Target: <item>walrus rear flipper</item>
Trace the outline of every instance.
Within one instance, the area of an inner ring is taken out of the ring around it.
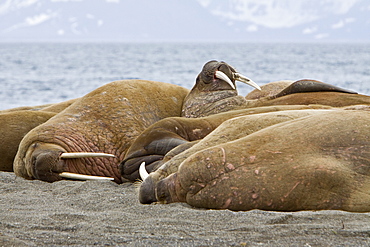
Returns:
[[[345,89],[332,85],[318,81],[314,80],[302,79],[304,80],[299,80],[293,83],[289,86],[273,97],[274,98],[276,98],[291,94],[299,93],[316,92],[339,92],[344,93],[357,94],[357,92],[351,90]]]

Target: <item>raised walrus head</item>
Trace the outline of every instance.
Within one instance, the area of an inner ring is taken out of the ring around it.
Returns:
[[[238,96],[235,81],[240,81],[252,86],[260,90],[260,87],[255,82],[239,73],[231,66],[224,62],[220,62],[213,60],[206,63],[198,76],[197,76],[195,85],[185,99],[182,111],[182,116],[189,117],[200,117],[218,113],[235,109],[246,104],[245,98],[241,96]]]

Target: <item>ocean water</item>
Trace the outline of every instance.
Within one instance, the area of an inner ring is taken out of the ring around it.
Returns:
[[[143,43],[136,44],[132,43],[0,43],[0,110],[21,106],[29,106],[59,102],[74,98],[80,97],[100,86],[116,80],[129,79],[142,79],[167,82],[183,86],[190,89],[193,85],[196,77],[206,62],[210,60],[222,60],[233,66],[241,73],[252,79],[260,85],[270,82],[280,80],[316,79],[365,94],[370,94],[370,44],[323,44],[235,43]],[[237,83],[239,94],[245,95],[253,89],[241,83]]]

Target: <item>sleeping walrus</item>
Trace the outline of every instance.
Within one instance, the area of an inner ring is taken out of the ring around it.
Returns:
[[[45,123],[33,129],[23,138],[14,162],[14,172],[19,176],[29,179],[38,179],[51,182],[61,180],[63,172],[112,177],[118,183],[122,182],[118,166],[131,142],[147,127],[163,118],[180,115],[183,99],[189,91],[182,87],[165,83],[140,80],[129,80],[112,82],[97,89],[77,100],[68,108]]]
[[[184,159],[180,165],[178,171],[155,183],[149,183],[145,186],[153,186],[155,201],[166,203],[179,202],[185,202],[195,207],[218,209],[243,210],[257,209],[287,211],[335,209],[357,212],[370,212],[370,140],[368,136],[370,129],[370,111],[331,109],[327,110],[314,110],[305,115],[300,111],[301,117],[294,118],[292,113],[278,113],[286,120],[255,131],[249,131],[245,130],[243,134],[234,126],[243,126],[253,118],[252,123],[258,122],[255,115],[234,118],[223,123],[207,137],[210,142]],[[273,113],[265,113],[261,118],[260,124],[277,113]],[[144,182],[142,186],[150,179],[151,174]],[[205,138],[197,144],[207,141]],[[236,138],[225,138],[236,135]],[[147,199],[152,195],[146,195]]]

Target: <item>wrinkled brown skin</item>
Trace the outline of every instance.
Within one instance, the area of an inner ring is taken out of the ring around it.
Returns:
[[[13,161],[18,149],[18,147],[23,137],[31,130],[41,124],[45,122],[57,113],[51,112],[40,111],[20,110],[15,110],[13,111],[5,111],[5,113],[0,113],[0,126],[2,126],[0,130],[0,171],[4,171],[13,172]]]
[[[61,180],[59,173],[64,172],[71,172],[83,174],[113,177],[117,183],[123,182],[118,168],[119,161],[123,159],[126,151],[136,137],[150,125],[166,117],[177,116],[181,115],[181,107],[188,90],[182,87],[165,83],[139,80],[114,81],[99,88],[79,99],[66,109],[47,122],[35,128],[27,134],[21,143],[14,164],[14,172],[19,176],[29,179],[38,179],[50,182]],[[116,158],[95,158],[61,159],[60,155],[64,152],[101,152],[115,154]]]
[[[218,144],[220,143],[232,141],[250,134],[272,125],[294,119],[316,114],[334,109],[326,106],[281,106],[277,107],[264,107],[256,108],[254,112],[245,110],[240,112],[239,116],[235,116],[229,120],[225,120],[229,124],[222,124],[203,139],[197,142],[192,142],[190,147],[183,147],[185,144],[179,146],[173,149],[163,158],[162,163],[154,172],[150,173],[149,177],[142,182],[139,192],[139,198],[140,202],[145,204],[155,202],[157,201],[155,194],[155,184],[171,174],[176,172],[181,163],[190,156],[199,151]],[[209,122],[213,120],[211,117],[215,119],[216,115],[205,118]],[[227,115],[231,116],[231,112]],[[200,119],[195,120],[200,122]],[[149,173],[151,171],[147,169]]]
[[[193,119],[191,118],[175,117],[164,119],[148,127],[132,144],[128,150],[123,161],[121,163],[120,168],[122,172],[122,176],[130,181],[134,181],[140,178],[138,172],[141,163],[145,161],[147,172],[153,172],[169,159],[193,145],[192,142],[202,139],[215,129],[223,122],[231,118],[252,114],[262,113],[266,112],[302,109],[314,109],[331,108],[326,106],[314,106],[275,106],[254,108],[231,111],[212,115],[207,117]],[[176,150],[172,150],[179,146]]]
[[[188,143],[202,139],[214,130],[223,122],[231,118],[252,114],[256,114],[265,112],[289,110],[294,109],[315,109],[328,108],[324,106],[273,106],[271,107],[263,107],[231,111],[212,115],[207,117],[192,119],[193,118],[173,117],[164,119],[150,126],[137,137],[128,150],[123,161],[121,163],[120,167],[123,177],[131,181],[134,181],[140,178],[138,172],[139,167],[142,162],[145,162],[147,171],[150,172],[155,170],[171,157],[183,151],[194,144]],[[176,151],[169,154],[170,151],[177,147]],[[167,160],[161,160],[166,156]]]
[[[221,71],[227,75],[235,86],[235,81],[232,73],[236,72],[234,68],[224,62],[220,62],[212,60],[206,63],[198,76],[197,76],[195,84],[189,93],[185,98],[181,116],[189,118],[203,117],[218,113],[236,109],[236,107],[246,106],[246,101],[244,97],[238,95],[237,90],[232,88],[228,83],[215,77],[215,71]]]
[[[268,127],[236,140],[229,142],[220,141],[218,145],[200,151],[187,158],[180,166],[178,171],[157,183],[156,190],[159,201],[168,203],[175,202],[185,202],[194,207],[218,209],[243,210],[259,209],[266,210],[291,211],[306,210],[342,210],[356,212],[370,212],[370,140],[369,136],[370,128],[370,111],[337,110],[288,121]],[[230,124],[234,119],[222,125]]]

